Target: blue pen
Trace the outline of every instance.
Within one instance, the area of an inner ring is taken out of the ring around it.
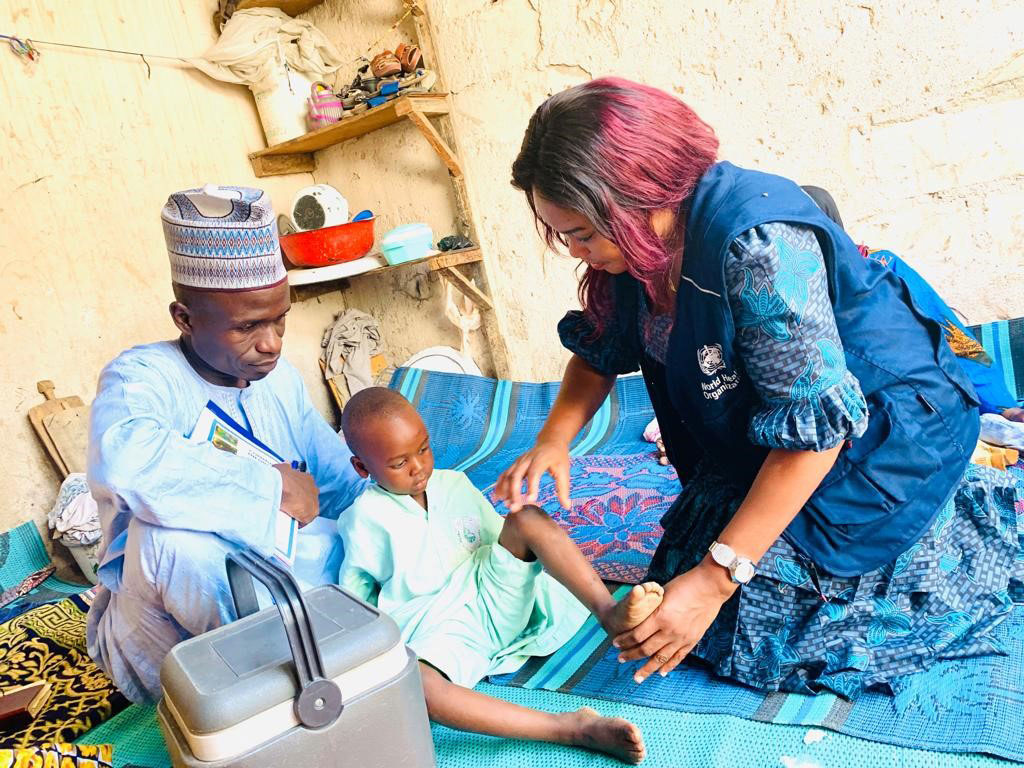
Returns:
[[[305,461],[292,460],[291,464],[291,468],[295,469],[301,472],[307,472],[307,465]]]

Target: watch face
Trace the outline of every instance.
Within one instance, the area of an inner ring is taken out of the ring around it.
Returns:
[[[736,557],[735,552],[727,545],[715,542],[709,550],[713,561],[719,565],[728,568],[732,565]]]
[[[733,571],[733,575],[736,581],[745,584],[751,580],[755,574],[755,569],[752,563],[749,561],[744,560],[737,563]]]

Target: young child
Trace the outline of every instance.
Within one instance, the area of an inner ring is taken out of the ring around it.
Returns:
[[[653,583],[637,586],[617,604],[591,566],[565,532],[539,508],[528,507],[502,518],[462,472],[435,470],[429,435],[417,411],[399,393],[380,387],[362,390],[350,399],[343,413],[343,430],[356,472],[375,481],[338,520],[345,546],[340,585],[389,614],[397,623],[403,639],[419,658],[428,711],[432,720],[454,728],[509,738],[547,741],[601,750],[629,763],[639,763],[645,755],[640,729],[623,719],[603,717],[590,708],[555,714],[530,709],[469,690],[487,675],[515,671],[529,656],[552,654],[577,631],[590,611],[613,636],[642,622],[661,603],[663,588]]]

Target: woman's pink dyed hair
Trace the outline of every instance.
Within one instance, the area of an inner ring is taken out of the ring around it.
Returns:
[[[524,192],[536,217],[535,195],[585,216],[600,234],[618,245],[633,276],[643,283],[648,297],[659,307],[671,306],[674,300],[668,276],[674,255],[682,247],[686,215],[685,204],[700,179],[716,160],[719,142],[713,130],[685,103],[664,91],[620,78],[606,77],[576,86],[548,98],[533,114],[512,169],[513,186]],[[579,283],[580,302],[597,335],[601,333],[613,308],[612,276],[587,268]],[[677,232],[666,243],[653,231],[649,216],[661,208],[679,212]],[[548,246],[565,240],[536,218]]]

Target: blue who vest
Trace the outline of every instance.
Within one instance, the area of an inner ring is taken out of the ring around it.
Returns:
[[[784,533],[790,543],[825,571],[841,576],[859,575],[891,562],[925,533],[958,484],[979,435],[978,399],[945,340],[940,326],[916,307],[904,283],[890,271],[862,257],[848,235],[830,220],[796,184],[781,177],[742,169],[725,162],[714,165],[702,178],[690,202],[676,314],[666,360],[665,395],[700,449],[745,489],[749,487],[769,451],[748,441],[747,430],[758,398],[739,358],[724,274],[724,261],[730,245],[742,232],[771,221],[798,224],[814,229],[823,252],[830,296],[848,368],[859,381],[868,406],[869,422],[865,435],[849,442],[824,480]]]

